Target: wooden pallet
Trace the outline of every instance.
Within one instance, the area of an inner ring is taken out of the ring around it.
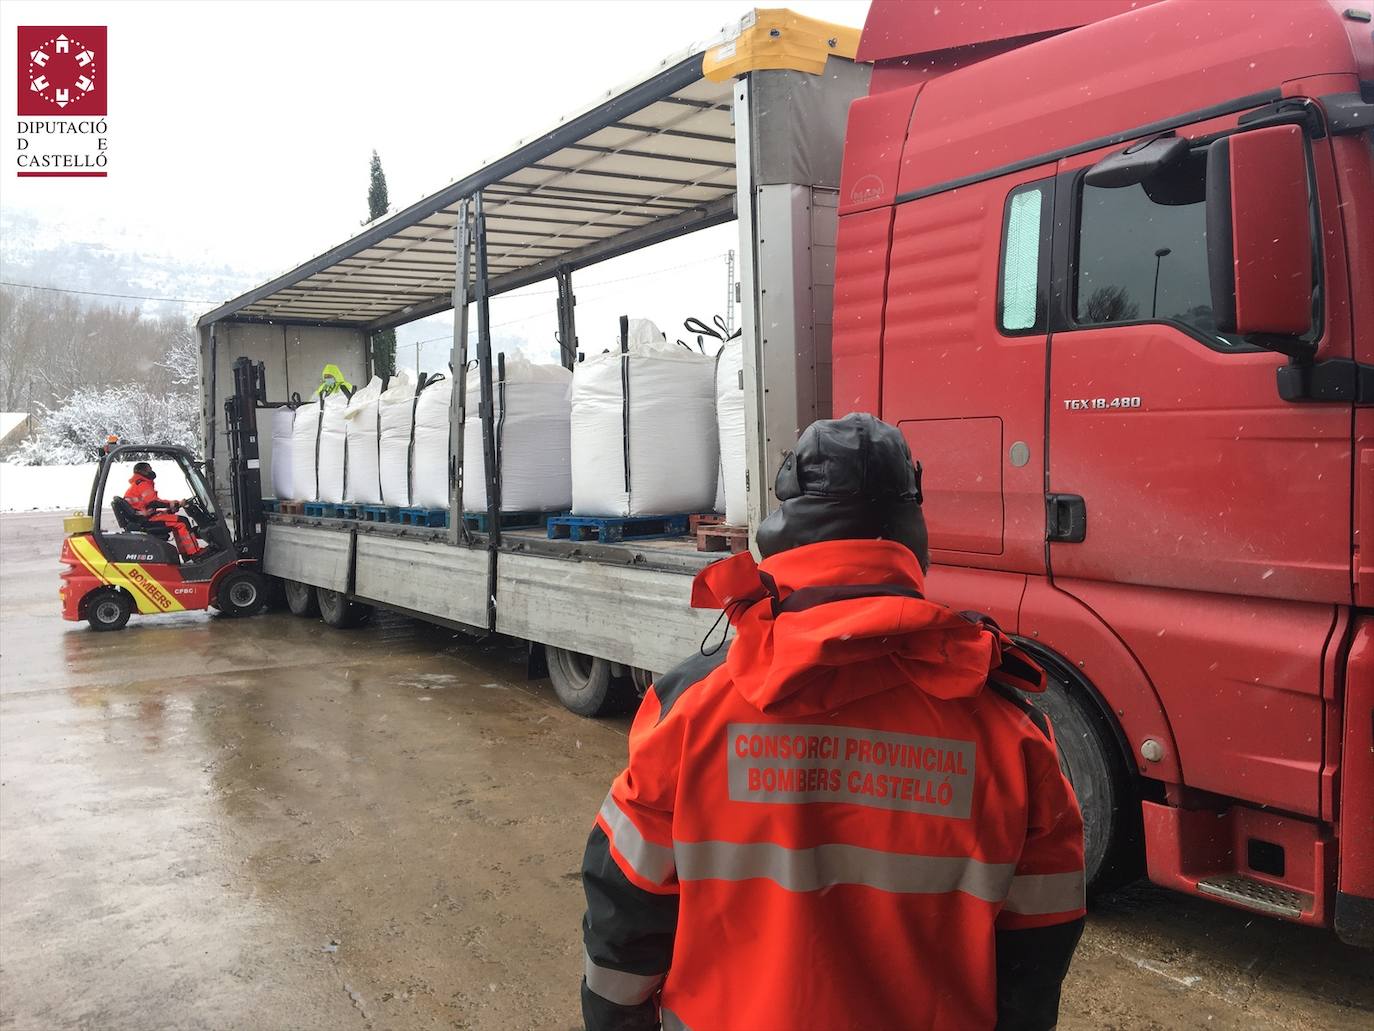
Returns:
[[[412,508],[400,508],[394,520],[402,524],[420,527],[447,527],[449,519],[448,510],[444,509]]]
[[[549,518],[566,514],[555,511],[500,512],[498,525],[503,530],[512,529],[546,528]],[[474,532],[487,533],[490,523],[487,512],[470,512],[464,514],[463,521],[466,528]]]
[[[723,515],[712,513],[704,513],[689,516],[689,534],[695,536],[700,527],[719,524],[723,524],[725,520]]]
[[[728,551],[734,555],[749,549],[748,527],[743,526],[733,526],[722,523],[702,524],[696,530],[697,550],[704,552],[723,552]]]
[[[600,543],[617,543],[629,540],[661,539],[685,536],[688,532],[688,515],[616,517],[553,516],[548,521],[548,539],[566,539],[574,541],[596,541]]]
[[[398,521],[399,508],[394,506],[376,505],[359,506],[359,518],[366,522],[377,522],[381,523]]]
[[[304,503],[297,501],[278,501],[278,511],[284,514],[295,515],[304,515]]]

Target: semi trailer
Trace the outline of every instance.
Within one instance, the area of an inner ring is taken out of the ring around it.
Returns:
[[[933,598],[990,614],[1047,668],[1044,702],[1085,815],[1089,882],[1099,890],[1136,876],[1287,920],[1334,927],[1345,940],[1374,945],[1374,283],[1374,41],[1369,0],[1258,5],[1136,1],[928,6],[876,0],[862,32],[764,9],[438,192],[201,318],[205,445],[213,481],[223,489],[222,388],[236,357],[264,362],[272,401],[306,389],[324,359],[366,376],[373,333],[453,308],[453,370],[480,376],[483,468],[463,469],[464,384],[453,391],[452,512],[460,512],[465,479],[497,484],[489,298],[553,279],[564,363],[577,360],[576,273],[598,262],[733,219],[739,227],[749,526],[758,526],[782,455],[812,419],[865,409],[901,427],[924,466]],[[264,570],[285,582],[294,607],[343,626],[375,606],[529,642],[565,704],[589,716],[607,710],[699,648],[716,615],[689,607],[691,576],[712,558],[685,542],[577,543],[502,528],[493,508],[488,532],[408,527],[268,513]]]

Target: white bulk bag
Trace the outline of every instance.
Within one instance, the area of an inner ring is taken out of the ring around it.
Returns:
[[[748,522],[746,488],[745,424],[744,390],[742,385],[743,353],[742,337],[736,337],[725,342],[716,358],[715,385],[720,458],[720,481],[724,499],[723,511],[727,525],[744,525]]]
[[[383,386],[381,378],[374,376],[368,384],[354,393],[344,411],[347,444],[346,453],[347,458],[344,497],[350,503],[364,505],[379,505],[382,501],[379,466],[379,435],[380,427],[379,404]]]
[[[413,441],[411,456],[411,505],[420,508],[449,508],[450,403],[452,398],[452,380],[442,375],[430,379],[419,392],[415,402]]]
[[[533,363],[523,358],[506,358],[504,391],[499,383],[494,383],[495,423],[499,435],[501,471],[501,509],[507,512],[568,511],[572,496],[570,460],[570,386],[573,373],[559,365]],[[463,454],[464,484],[463,506],[465,511],[486,511],[487,504],[482,428],[479,412],[480,382],[475,372],[468,375]]]
[[[295,499],[292,471],[293,432],[295,411],[287,405],[272,410],[270,421],[270,439],[271,485],[274,497],[280,500],[291,500]]]
[[[293,499],[301,501],[314,501],[318,500],[317,481],[317,457],[321,410],[320,400],[316,398],[296,408],[293,426],[291,456]]]
[[[623,356],[618,350],[588,357],[573,372],[571,427],[572,511],[578,515],[629,516],[711,512],[718,482],[718,439],[715,420],[714,359],[664,341],[652,322],[631,319],[629,351]]]
[[[320,421],[317,466],[318,501],[334,504],[342,503],[344,499],[347,437],[345,416],[348,400],[342,391],[337,390],[324,397]]]
[[[410,503],[410,457],[417,376],[413,369],[401,368],[393,375],[378,401],[380,486],[382,503],[389,506],[409,507]]]

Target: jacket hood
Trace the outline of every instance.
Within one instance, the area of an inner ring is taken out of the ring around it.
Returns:
[[[969,698],[980,693],[991,671],[999,667],[1011,642],[995,628],[924,599],[924,577],[915,555],[905,545],[885,540],[838,540],[810,544],[780,552],[757,564],[747,552],[707,567],[694,580],[693,607],[724,609],[737,632],[726,662],[736,690],[762,713],[790,717],[831,711],[871,694],[912,686],[940,699]],[[1044,683],[1038,668],[1034,668],[1033,683],[1015,686],[1033,690]]]

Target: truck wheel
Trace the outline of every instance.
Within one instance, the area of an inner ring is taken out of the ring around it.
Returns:
[[[228,574],[220,583],[217,589],[213,603],[215,608],[227,617],[241,617],[253,615],[261,609],[265,601],[265,584],[261,574],[252,570],[242,569]]]
[[[317,587],[316,592],[320,616],[327,625],[335,628],[344,629],[356,627],[367,621],[372,613],[372,607],[351,601],[343,593]]]
[[[111,589],[105,589],[94,593],[85,603],[86,618],[91,629],[97,631],[113,631],[121,629],[128,623],[132,610],[132,603],[128,595],[122,591]]]
[[[1106,719],[1090,699],[1082,695],[1086,688],[1071,684],[1073,677],[1062,666],[1037,654],[1047,672],[1047,691],[1029,700],[1048,715],[1053,728],[1061,766],[1074,789],[1084,819],[1085,871],[1088,894],[1100,894],[1141,877],[1142,832],[1140,808],[1120,747]]]
[[[313,618],[319,615],[319,607],[316,589],[311,585],[291,580],[283,580],[283,587],[287,606],[292,614],[303,617]]]
[[[603,716],[625,711],[633,704],[635,697],[634,687],[628,678],[619,678],[612,675],[611,665],[608,661],[576,652],[550,646],[545,649],[549,675],[559,701],[572,712],[585,717]]]

